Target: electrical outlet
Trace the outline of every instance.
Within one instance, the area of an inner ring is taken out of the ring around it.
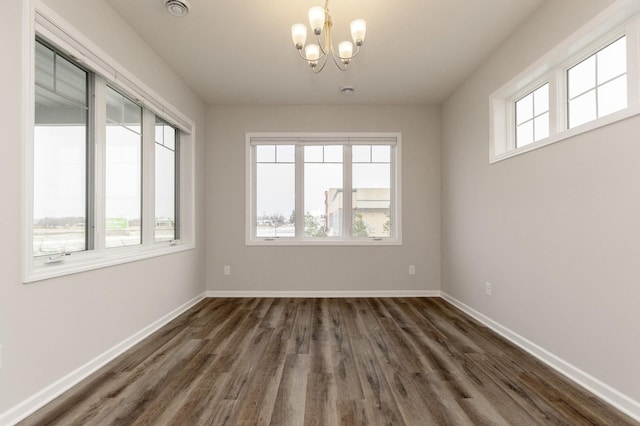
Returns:
[[[224,268],[224,275],[229,276],[231,273],[230,267],[229,265],[225,265]]]
[[[409,265],[409,269],[408,271],[409,275],[415,275],[415,265]]]
[[[485,284],[485,292],[486,296],[492,296],[492,284],[488,282],[486,283]]]

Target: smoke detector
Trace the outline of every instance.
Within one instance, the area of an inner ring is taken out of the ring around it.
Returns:
[[[180,17],[184,16],[188,14],[190,10],[190,4],[185,0],[165,0],[165,6],[170,13],[175,16]]]

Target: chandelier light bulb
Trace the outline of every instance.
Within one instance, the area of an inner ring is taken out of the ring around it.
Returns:
[[[320,57],[320,49],[318,45],[316,44],[310,44],[305,47],[305,56],[308,62],[311,67],[315,67],[317,65],[319,57]]]
[[[351,32],[352,38],[354,42],[357,46],[361,46],[364,40],[366,32],[366,22],[362,19],[357,19],[352,21],[350,25]]]
[[[338,48],[340,58],[342,59],[345,64],[348,63],[353,54],[353,43],[350,41],[343,41],[339,43]]]
[[[299,50],[303,48],[305,44],[307,35],[307,28],[304,24],[299,23],[292,25],[291,31],[293,42],[296,48]]]
[[[309,9],[308,14],[310,26],[316,35],[320,35],[324,26],[325,22],[325,9],[320,6],[315,6]]]

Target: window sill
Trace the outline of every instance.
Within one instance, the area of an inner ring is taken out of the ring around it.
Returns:
[[[266,239],[255,239],[247,240],[245,246],[268,246],[272,247],[281,246],[311,246],[315,247],[326,246],[401,246],[402,242],[401,239],[384,239],[379,240],[369,239],[360,239],[346,240],[342,239],[314,240],[303,240],[291,238],[277,238],[272,240]]]
[[[519,155],[529,152],[560,141],[590,132],[595,130],[635,116],[640,114],[640,105],[636,105],[583,124],[573,128],[565,130],[549,137],[522,147],[497,155],[491,154],[489,162],[492,164]]]
[[[26,272],[23,278],[23,283],[30,283],[39,281],[117,265],[175,253],[190,250],[196,248],[193,242],[178,243],[174,245],[167,243],[160,243],[156,245],[148,247],[132,247],[108,249],[97,252],[90,252],[74,253],[67,256],[62,262],[45,264],[42,259],[34,260],[31,267],[31,270]]]

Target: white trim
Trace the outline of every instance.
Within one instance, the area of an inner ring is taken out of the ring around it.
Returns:
[[[370,290],[372,291],[206,291],[206,297],[225,298],[368,298],[377,297],[381,298],[420,297],[430,298],[433,297],[440,297],[441,293],[439,290],[401,290],[379,291]]]
[[[22,203],[21,234],[23,238],[21,246],[22,256],[22,262],[21,275],[23,279],[31,273],[33,266],[33,219],[34,213],[33,199],[34,175],[34,151],[33,147],[35,114],[34,95],[35,89],[35,31],[33,0],[24,0],[23,5],[23,29],[22,52],[22,93],[23,105],[21,141],[22,150],[22,189],[21,193]]]
[[[109,349],[75,370],[8,410],[0,414],[0,425],[12,425],[22,420],[83,380],[153,333],[192,307],[205,298],[205,294],[203,293],[190,300]]]
[[[538,345],[453,297],[445,292],[441,292],[441,297],[445,300],[508,340],[524,350],[574,382],[607,402],[622,412],[640,422],[640,402],[636,401],[605,383],[596,378]]]
[[[185,242],[178,241],[174,243],[167,242],[151,244],[147,247],[135,246],[110,249],[106,249],[102,251],[95,251],[78,253],[74,253],[67,257],[76,257],[73,261],[67,264],[65,261],[55,264],[47,264],[35,269],[23,277],[22,283],[30,283],[52,278],[84,272],[142,260],[159,256],[171,254],[194,249],[196,244],[193,241]]]

